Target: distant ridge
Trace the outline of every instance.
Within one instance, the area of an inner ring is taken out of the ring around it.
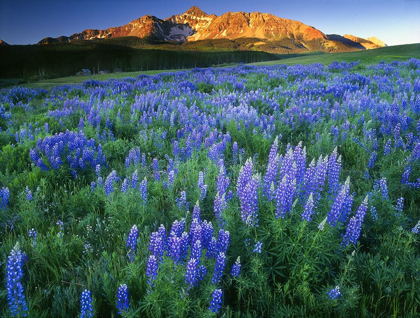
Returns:
[[[205,40],[234,40],[244,38],[249,38],[262,40],[261,45],[267,45],[275,51],[276,47],[292,51],[319,51],[330,52],[371,49],[386,46],[383,42],[376,38],[364,39],[349,35],[340,36],[336,35],[328,36],[316,28],[297,21],[278,17],[268,13],[254,12],[250,13],[242,12],[227,12],[218,17],[214,14],[207,14],[195,5],[182,14],[173,15],[166,19],[161,19],[151,15],[145,15],[122,26],[109,28],[104,30],[90,29],[68,36],[63,36],[56,38],[47,37],[38,42],[38,44],[48,44],[62,42],[71,42],[77,40],[98,40],[111,38],[132,36],[162,42],[176,42],[181,43]]]
[[[9,44],[4,41],[0,39],[0,46],[8,46]]]
[[[356,43],[358,43],[366,49],[373,49],[386,46],[383,42],[375,38],[377,43],[372,42],[371,40],[362,38],[351,35],[346,34],[344,37]],[[382,44],[377,44],[380,43]]]

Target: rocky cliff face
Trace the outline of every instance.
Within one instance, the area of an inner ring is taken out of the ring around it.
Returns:
[[[280,18],[271,14],[256,12],[251,13],[239,12],[229,12],[217,17],[213,18],[206,28],[199,30],[187,40],[219,39],[222,38],[235,39],[243,37],[264,39],[269,40],[278,40],[286,37],[297,40],[307,41],[326,38],[322,32],[314,28],[297,21]]]
[[[306,25],[302,22],[281,18],[271,14],[256,12],[251,13],[241,12],[229,12],[219,16],[206,13],[194,6],[182,14],[172,16],[163,20],[151,15],[146,15],[123,26],[110,28],[103,30],[89,29],[80,33],[76,33],[68,37],[64,36],[57,38],[46,38],[40,41],[39,44],[47,44],[57,42],[70,42],[76,40],[93,40],[117,37],[132,36],[161,41],[174,41],[178,42],[225,39],[234,40],[240,38],[255,38],[265,41],[290,43],[294,47],[310,50],[334,51],[343,46],[353,49],[368,49],[382,46],[380,40],[371,41],[348,35],[332,37],[311,26]]]

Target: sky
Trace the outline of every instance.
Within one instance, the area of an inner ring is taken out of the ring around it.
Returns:
[[[150,14],[162,19],[166,18],[174,14],[180,14],[188,10],[191,6],[196,5],[206,13],[220,15],[229,11],[262,12],[274,14],[280,17],[299,21],[312,26],[327,34],[350,34],[364,38],[375,36],[389,45],[420,43],[420,0],[266,0],[262,1],[254,0],[218,0],[206,1],[174,0],[170,1],[164,0],[0,0],[0,39],[10,44],[34,44],[46,37],[56,37],[80,32],[86,29],[102,29],[123,25],[144,15]]]

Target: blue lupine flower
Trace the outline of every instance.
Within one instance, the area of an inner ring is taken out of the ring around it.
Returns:
[[[129,308],[129,301],[127,285],[125,284],[121,284],[118,289],[117,294],[117,309],[119,309],[118,313],[120,314],[125,311]]]
[[[167,246],[167,238],[165,226],[162,224],[161,224],[158,229],[157,233],[160,238],[162,242],[162,249],[165,250],[166,250]]]
[[[277,136],[270,150],[267,166],[266,171],[263,182],[264,187],[263,190],[264,195],[267,197],[268,201],[272,201],[274,193],[271,192],[272,185],[277,183],[278,168],[279,166],[280,158],[278,154],[277,155],[278,147],[278,138]]]
[[[1,209],[5,210],[8,204],[8,203],[10,196],[10,192],[8,188],[3,187],[0,191],[0,198],[1,200],[0,205],[0,209]]]
[[[102,187],[103,183],[103,178],[102,177],[98,177],[97,182],[98,187]]]
[[[333,151],[328,160],[328,176],[329,192],[331,196],[336,196],[338,191],[338,186],[340,177],[341,163],[341,156],[337,157],[338,156],[337,151],[337,147],[335,147],[334,151]]]
[[[32,244],[35,249],[37,245],[36,239],[37,237],[37,233],[33,228],[29,230],[29,238],[32,238]]]
[[[194,218],[191,223],[190,227],[190,231],[189,236],[190,234],[191,245],[194,245],[197,240],[200,240],[201,242],[203,232],[202,231],[201,223],[198,219]]]
[[[341,297],[341,294],[339,286],[334,287],[336,288],[331,289],[328,293],[328,297],[333,300],[339,297],[340,295]]]
[[[311,193],[308,199],[303,212],[302,215],[302,220],[311,221],[311,217],[313,213],[314,205],[313,197],[312,193]]]
[[[60,237],[64,236],[63,235],[64,223],[60,220],[59,219],[56,223],[56,225],[58,225],[60,230],[57,235]]]
[[[404,170],[403,175],[402,173],[401,184],[407,184],[407,185],[411,183],[409,183],[409,179],[411,172],[411,166],[409,165],[407,165]]]
[[[239,255],[237,259],[235,262],[232,267],[231,273],[232,277],[238,277],[240,273],[241,268],[240,257]]]
[[[299,143],[295,148],[293,152],[293,159],[296,166],[295,168],[296,170],[294,177],[295,179],[296,177],[296,185],[300,185],[304,178],[305,173],[306,161],[306,148],[305,146],[302,150],[302,142],[299,142]],[[327,160],[325,163],[325,173],[324,171],[325,176],[322,178],[325,178],[327,170]]]
[[[204,173],[201,171],[200,170],[198,178],[197,187],[201,189],[204,185]]]
[[[404,198],[402,197],[397,200],[396,208],[395,206],[396,211],[401,213],[403,210],[404,202]]]
[[[95,168],[95,170],[97,177],[100,177],[100,173],[101,165],[99,164],[97,164]]]
[[[133,189],[137,188],[138,178],[138,172],[139,171],[135,170],[132,175],[131,182],[131,188],[135,188]]]
[[[116,179],[116,172],[114,169],[108,176],[105,181],[105,195],[108,196],[112,193],[114,192],[113,184]]]
[[[375,163],[377,157],[376,152],[372,152],[371,156],[368,163],[367,168],[371,169],[372,168],[374,167]]]
[[[403,143],[404,144],[400,134],[401,129],[401,125],[399,122],[395,127],[393,132],[394,134],[394,146],[395,148],[399,148],[403,147]]]
[[[219,253],[216,259],[216,263],[211,282],[213,284],[217,284],[220,280],[223,274],[223,270],[225,265],[226,257],[224,252],[219,252]]]
[[[189,235],[187,232],[183,232],[181,236],[181,259],[185,259],[187,256],[189,248]]]
[[[174,170],[171,170],[168,175],[168,187],[170,190],[173,186],[174,182],[174,178],[175,174]]]
[[[315,176],[313,184],[312,183],[312,188],[314,192],[314,200],[315,202],[319,201],[325,182],[327,176],[328,164],[328,156],[325,156],[323,160],[321,155],[320,157],[317,164]],[[340,163],[341,165],[341,161],[340,156],[337,160],[336,165],[336,169],[338,170],[341,168]],[[339,170],[337,173],[339,174]],[[337,182],[338,184],[338,180],[337,178]]]
[[[339,219],[340,222],[343,223],[347,222],[348,219],[352,209],[353,197],[350,193],[347,193],[345,199],[341,208],[341,213]]]
[[[168,241],[168,256],[172,258],[173,259],[175,264],[178,264],[181,258],[181,239],[178,237],[174,231],[171,231]]]
[[[248,181],[244,188],[240,190],[240,196],[239,196],[241,203],[241,217],[243,222],[248,226],[254,227],[258,226],[258,193],[259,181],[257,176],[254,176]],[[240,183],[238,178],[238,183],[239,187],[241,187]],[[245,178],[243,178],[242,183]]]
[[[345,183],[342,187],[340,192],[335,199],[330,211],[328,214],[327,219],[328,222],[333,228],[341,215],[344,209],[343,210],[343,205],[344,205],[349,195],[349,184],[350,182],[348,177]]]
[[[370,212],[371,216],[374,221],[378,220],[378,215],[375,207],[372,205],[370,209]]]
[[[226,231],[222,229],[220,229],[218,233],[217,246],[217,252],[222,252],[226,253],[227,250],[230,242],[230,235],[229,231]]]
[[[250,181],[252,177],[253,169],[253,165],[252,160],[253,159],[249,158],[241,169],[237,182],[237,195],[240,199],[243,195],[243,191],[244,192],[247,185]]]
[[[262,252],[262,247],[263,243],[262,243],[258,241],[257,241],[254,247],[254,248],[253,252],[260,253]]]
[[[207,192],[208,185],[207,187],[207,185],[203,185],[201,188],[201,190],[199,200],[202,201],[206,198]]]
[[[23,277],[23,270],[24,258],[22,253],[20,250],[19,243],[17,243],[13,249],[8,257],[6,273],[6,281],[7,297],[9,306],[12,316],[27,316],[27,312],[28,310],[25,298],[23,286],[21,280]]]
[[[86,289],[82,292],[81,297],[81,311],[80,318],[94,317],[93,316],[93,308],[92,301],[91,292]]]
[[[156,256],[157,260],[160,262],[165,250],[164,247],[164,243],[161,237],[158,233],[159,232],[153,232],[151,235],[149,245],[149,250],[152,254]]]
[[[193,245],[192,247],[191,254],[191,258],[197,260],[197,263],[201,263],[200,262],[202,251],[201,241],[200,240],[196,240]]]
[[[389,139],[385,145],[384,150],[384,155],[387,156],[385,155],[390,155],[391,153],[391,139]]]
[[[173,156],[176,158],[178,158],[180,151],[179,146],[177,141],[175,140],[173,144]]]
[[[287,213],[290,212],[292,207],[294,196],[296,189],[296,179],[291,179],[291,176],[285,175],[280,183],[279,183],[276,194],[276,218],[280,217],[284,218]]]
[[[155,255],[150,255],[148,259],[147,265],[146,268],[146,275],[148,278],[148,284],[150,284],[153,288],[154,284],[154,280],[156,279],[158,271],[158,261]]]
[[[126,178],[125,178],[121,186],[121,193],[125,193],[127,191],[128,187],[128,182]]]
[[[33,196],[31,190],[29,190],[28,185],[25,189],[26,195],[27,195],[26,198],[27,201],[31,201],[33,198]]]
[[[171,232],[174,232],[177,237],[181,237],[185,227],[185,220],[183,217],[180,221],[176,220],[173,223],[171,227]],[[194,216],[193,219],[195,218]]]
[[[223,162],[223,160],[221,160],[221,166],[220,164],[219,174],[217,178],[216,187],[216,192],[219,192],[221,196],[226,193],[227,190],[229,186],[229,177],[226,176],[225,168]]]
[[[207,269],[204,265],[200,265],[198,268],[198,280],[201,281],[204,279],[207,273]]]
[[[348,224],[345,235],[344,236],[341,245],[341,247],[345,247],[352,243],[356,245],[358,240],[360,236],[361,228],[368,206],[368,198],[366,195],[366,197],[359,207],[357,211],[355,216],[351,218]]]
[[[159,163],[156,157],[155,159],[154,157],[152,165],[153,167],[153,171],[159,171]]]
[[[200,222],[201,220],[200,216],[201,210],[200,211],[199,201],[197,201],[195,206],[193,207],[192,218],[193,220],[196,219]]]
[[[203,248],[207,248],[212,239],[213,233],[213,227],[211,222],[207,222],[207,220],[205,220],[201,223],[202,237],[202,242]]]
[[[221,195],[218,191],[214,200],[214,213],[219,223],[219,227],[223,227],[224,223],[223,213],[227,207],[227,204],[225,198],[225,194]]]
[[[379,180],[379,186],[381,194],[383,199],[386,200],[389,198],[388,193],[387,183],[386,178],[383,178]]]
[[[209,308],[212,312],[217,313],[218,313],[221,307],[222,301],[222,297],[223,293],[221,289],[215,289],[212,294],[212,299],[211,299]]]
[[[211,240],[208,242],[206,256],[208,259],[213,258],[215,258],[218,252],[217,245],[217,240],[215,237],[211,237]]]
[[[135,252],[137,245],[138,233],[138,229],[136,225],[133,225],[133,226],[130,231],[128,236],[126,245],[129,249],[128,255],[130,263],[131,262],[133,262],[135,257]]]
[[[195,258],[191,258],[188,262],[186,268],[185,281],[189,288],[192,286],[195,286],[198,282],[198,272],[197,270],[198,262]]]
[[[177,205],[180,210],[188,210],[189,208],[189,203],[187,202],[186,193],[185,191],[181,191],[180,197],[176,199],[176,201]]]
[[[139,190],[140,188],[140,194],[143,201],[143,205],[146,205],[148,200],[147,183],[147,178],[145,177],[140,184]]]
[[[238,146],[237,142],[234,142],[232,148],[233,163],[236,164],[238,163]]]
[[[415,234],[418,234],[420,229],[420,221],[412,228],[411,232]]]
[[[419,159],[420,159],[420,142],[417,142],[413,149],[411,157],[411,161],[415,161]]]

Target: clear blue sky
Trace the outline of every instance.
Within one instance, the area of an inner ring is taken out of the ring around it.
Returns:
[[[254,0],[223,0],[201,1],[179,0],[168,1],[164,0],[0,0],[0,38],[10,44],[34,44],[46,36],[57,37],[63,35],[68,36],[88,28],[95,29],[104,29],[110,27],[123,25],[146,14],[151,14],[163,19],[175,14],[182,13],[195,4],[209,14],[213,13],[220,15],[229,11],[241,11],[250,12],[257,11],[271,13],[280,17],[296,20],[315,27],[327,34],[335,33],[341,35],[350,34],[362,37],[375,36],[389,45],[420,43],[420,0],[266,0],[262,1]]]

